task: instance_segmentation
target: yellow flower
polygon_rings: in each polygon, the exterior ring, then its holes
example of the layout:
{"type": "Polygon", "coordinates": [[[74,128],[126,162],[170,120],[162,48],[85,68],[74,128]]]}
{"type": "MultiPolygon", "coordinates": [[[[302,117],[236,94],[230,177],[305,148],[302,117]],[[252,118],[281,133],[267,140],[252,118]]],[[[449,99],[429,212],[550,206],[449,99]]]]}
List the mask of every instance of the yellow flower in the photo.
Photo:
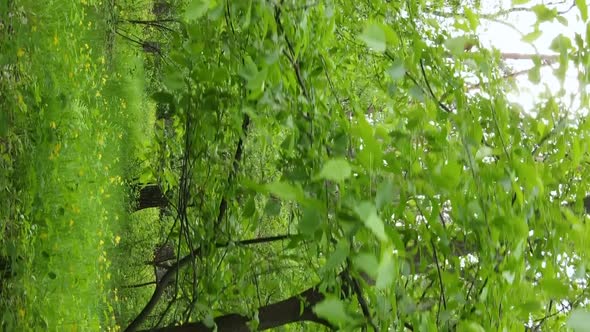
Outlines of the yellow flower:
{"type": "Polygon", "coordinates": [[[118,245],[120,243],[121,237],[117,235],[114,240],[115,240],[115,244],[118,245]]]}
{"type": "Polygon", "coordinates": [[[17,57],[21,57],[24,56],[25,52],[26,51],[22,48],[19,48],[17,51],[17,57]]]}

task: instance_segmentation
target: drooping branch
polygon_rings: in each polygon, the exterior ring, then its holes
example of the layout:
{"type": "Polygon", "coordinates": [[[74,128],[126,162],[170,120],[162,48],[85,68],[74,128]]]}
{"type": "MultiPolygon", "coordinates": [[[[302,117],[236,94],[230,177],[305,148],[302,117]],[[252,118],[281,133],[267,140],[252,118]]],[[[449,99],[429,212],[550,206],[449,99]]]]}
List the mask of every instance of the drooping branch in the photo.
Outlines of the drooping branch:
{"type": "Polygon", "coordinates": [[[287,57],[292,66],[295,73],[298,84],[300,87],[304,96],[308,100],[310,100],[310,96],[302,75],[301,72],[299,62],[296,58],[296,54],[293,45],[290,40],[286,33],[285,29],[283,27],[281,19],[281,7],[277,6],[275,9],[275,21],[278,27],[279,33],[283,33],[284,37],[286,43],[288,48],[288,53],[286,50],[284,53],[287,57]]]}
{"type": "MultiPolygon", "coordinates": [[[[242,159],[243,151],[244,140],[250,123],[250,118],[248,114],[244,112],[243,118],[242,127],[242,132],[239,139],[234,156],[232,163],[232,167],[229,174],[227,181],[227,186],[229,187],[236,177],[239,170],[240,163],[242,159]]],[[[216,221],[214,229],[217,230],[225,216],[227,209],[227,198],[224,194],[221,199],[218,211],[218,215],[216,221]]]]}
{"type": "MultiPolygon", "coordinates": [[[[171,266],[161,278],[157,284],[153,294],[149,301],[138,315],[125,330],[127,332],[132,332],[137,330],[153,310],[158,302],[161,298],[168,284],[171,282],[178,271],[189,264],[195,259],[201,256],[202,251],[200,246],[171,266]]],[[[252,239],[234,242],[232,243],[236,246],[245,246],[257,244],[267,243],[284,240],[290,238],[290,235],[280,235],[269,237],[252,239]]],[[[215,245],[216,248],[221,248],[229,246],[232,242],[222,242],[215,245]]]]}
{"type": "MultiPolygon", "coordinates": [[[[320,292],[317,286],[308,289],[299,294],[290,297],[284,300],[261,307],[257,310],[258,322],[259,322],[257,330],[262,331],[282,326],[296,322],[312,322],[333,328],[331,324],[325,320],[317,316],[313,311],[313,307],[324,299],[324,295],[320,292]]],[[[250,332],[249,323],[253,321],[251,317],[235,313],[216,317],[214,320],[218,332],[250,332]]],[[[149,331],[166,332],[207,332],[215,330],[211,327],[209,327],[203,322],[190,323],[179,326],[169,326],[149,331]]]]}
{"type": "MultiPolygon", "coordinates": [[[[351,264],[350,260],[347,260],[347,266],[342,275],[344,279],[351,287],[356,296],[364,316],[368,323],[373,329],[374,332],[378,332],[380,331],[379,327],[375,324],[371,315],[369,307],[363,295],[361,287],[359,282],[357,278],[353,277],[349,272],[349,268],[351,264]]],[[[373,283],[372,282],[367,275],[363,275],[368,279],[365,280],[369,283],[373,283]]]]}

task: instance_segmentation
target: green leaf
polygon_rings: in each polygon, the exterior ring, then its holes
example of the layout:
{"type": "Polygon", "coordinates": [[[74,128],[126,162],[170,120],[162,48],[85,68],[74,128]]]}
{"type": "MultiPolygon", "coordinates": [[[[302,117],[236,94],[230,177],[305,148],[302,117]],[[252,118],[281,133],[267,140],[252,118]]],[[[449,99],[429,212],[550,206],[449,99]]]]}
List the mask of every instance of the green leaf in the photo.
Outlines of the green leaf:
{"type": "Polygon", "coordinates": [[[571,40],[563,35],[559,35],[553,39],[550,46],[550,49],[556,52],[564,53],[573,46],[571,40]]]}
{"type": "Polygon", "coordinates": [[[272,194],[284,200],[294,201],[303,198],[303,193],[301,189],[290,184],[283,182],[276,182],[265,185],[265,188],[272,194]]]}
{"type": "Polygon", "coordinates": [[[364,272],[372,278],[376,278],[378,273],[379,266],[379,262],[374,254],[365,253],[361,253],[354,257],[353,262],[354,266],[364,272]]]}
{"type": "Polygon", "coordinates": [[[251,196],[246,203],[244,207],[243,214],[244,217],[249,218],[253,216],[256,211],[256,207],[255,200],[253,196],[251,196]]]}
{"type": "Polygon", "coordinates": [[[462,332],[485,332],[485,330],[479,323],[472,321],[463,321],[459,323],[457,330],[457,331],[462,332]]]}
{"type": "Polygon", "coordinates": [[[151,98],[155,101],[161,103],[172,103],[174,102],[174,98],[172,94],[164,91],[159,91],[161,92],[157,92],[151,95],[151,98]]]}
{"type": "Polygon", "coordinates": [[[359,36],[359,40],[360,39],[365,42],[367,46],[376,52],[381,52],[379,53],[385,52],[387,46],[386,39],[386,34],[382,28],[378,24],[372,23],[367,25],[363,31],[359,36]]]}
{"type": "Polygon", "coordinates": [[[469,26],[472,31],[476,31],[479,25],[479,16],[475,13],[468,7],[467,6],[464,8],[465,16],[469,22],[469,26]]]}
{"type": "Polygon", "coordinates": [[[166,88],[170,91],[177,91],[181,90],[186,87],[185,86],[184,76],[182,75],[181,71],[177,70],[166,70],[164,77],[162,82],[166,88]]]}
{"type": "Polygon", "coordinates": [[[512,5],[520,5],[528,3],[531,0],[512,0],[512,5]]]}
{"type": "Polygon", "coordinates": [[[8,112],[6,112],[3,110],[1,111],[0,112],[0,138],[2,138],[8,135],[9,127],[8,112]]]}
{"type": "Polygon", "coordinates": [[[569,24],[567,19],[563,16],[557,16],[556,19],[558,22],[562,24],[562,25],[567,27],[569,24]]]}
{"type": "Polygon", "coordinates": [[[376,287],[379,289],[385,289],[391,285],[394,280],[396,275],[394,258],[392,252],[392,248],[387,248],[384,253],[379,264],[377,276],[376,281],[376,287]]]}
{"type": "Polygon", "coordinates": [[[399,36],[389,25],[381,24],[379,25],[384,32],[386,37],[386,41],[388,46],[393,47],[398,46],[399,42],[399,36]]]}
{"type": "Polygon", "coordinates": [[[488,157],[494,155],[494,150],[491,148],[487,146],[481,146],[476,153],[476,154],[475,158],[479,160],[483,158],[488,157]]]}
{"type": "Polygon", "coordinates": [[[523,36],[521,40],[524,42],[531,43],[538,39],[542,34],[542,33],[539,29],[535,29],[535,30],[523,36]]]}
{"type": "Polygon", "coordinates": [[[183,16],[185,22],[189,22],[194,21],[202,17],[207,11],[209,7],[209,0],[192,0],[187,6],[185,12],[183,16]]]}
{"type": "Polygon", "coordinates": [[[304,207],[302,216],[298,224],[298,229],[301,234],[306,235],[311,235],[320,227],[321,221],[321,216],[318,210],[314,208],[308,207],[304,207]]]}
{"type": "Polygon", "coordinates": [[[329,257],[324,267],[325,269],[330,270],[337,269],[341,264],[345,262],[350,250],[350,244],[345,240],[340,240],[337,245],[334,251],[329,257]]]}
{"type": "Polygon", "coordinates": [[[538,301],[529,301],[519,305],[520,310],[526,315],[528,316],[528,314],[538,311],[542,310],[543,308],[542,304],[538,301]]]}
{"type": "Polygon", "coordinates": [[[265,215],[266,215],[270,217],[275,217],[279,215],[281,210],[281,203],[279,200],[273,199],[269,199],[266,204],[265,207],[265,211],[264,209],[265,215]]]}
{"type": "Polygon", "coordinates": [[[415,85],[409,89],[409,95],[413,97],[415,99],[421,102],[423,102],[425,101],[424,94],[423,90],[419,87],[415,85]]]}
{"type": "Polygon", "coordinates": [[[357,205],[354,210],[358,215],[364,223],[367,228],[372,231],[377,238],[382,241],[387,241],[387,237],[385,233],[383,221],[379,217],[377,213],[376,208],[372,203],[366,201],[357,205]]]}
{"type": "Polygon", "coordinates": [[[350,319],[345,310],[344,303],[340,300],[334,297],[330,297],[325,299],[321,302],[314,306],[313,310],[318,316],[327,320],[331,323],[337,326],[343,323],[346,323],[350,319]]]}
{"type": "Polygon", "coordinates": [[[249,81],[255,78],[258,74],[258,68],[256,64],[248,54],[244,58],[244,62],[243,66],[239,70],[238,74],[242,77],[247,81],[249,81]]]}
{"type": "Polygon", "coordinates": [[[579,10],[583,21],[587,21],[588,17],[588,10],[587,5],[585,0],[575,0],[575,3],[579,10]]]}
{"type": "Polygon", "coordinates": [[[590,312],[586,310],[580,309],[574,309],[571,313],[568,319],[567,324],[568,327],[574,329],[575,332],[590,332],[590,312]]]}
{"type": "Polygon", "coordinates": [[[466,46],[467,46],[472,43],[471,39],[465,36],[459,36],[461,37],[450,38],[446,40],[444,44],[445,46],[450,52],[453,56],[458,56],[462,55],[465,51],[466,46]]]}
{"type": "Polygon", "coordinates": [[[393,203],[394,197],[399,196],[399,190],[396,194],[396,191],[392,181],[388,179],[384,180],[379,186],[377,190],[376,201],[376,207],[378,210],[385,206],[385,205],[389,203],[393,203]]]}
{"type": "Polygon", "coordinates": [[[550,9],[546,6],[541,4],[537,5],[536,5],[531,8],[536,15],[539,23],[548,21],[552,21],[557,15],[557,10],[555,9],[550,9]]]}
{"type": "Polygon", "coordinates": [[[318,178],[332,181],[337,182],[341,182],[351,176],[352,172],[351,165],[344,159],[338,158],[330,160],[325,163],[317,177],[318,178]]]}
{"type": "Polygon", "coordinates": [[[406,72],[403,61],[396,59],[393,64],[387,71],[387,72],[393,80],[394,81],[398,81],[404,77],[406,72]]]}
{"type": "Polygon", "coordinates": [[[568,287],[561,282],[560,280],[552,278],[546,278],[542,280],[541,285],[542,288],[546,293],[549,296],[556,299],[561,299],[567,296],[568,292],[568,287]]]}

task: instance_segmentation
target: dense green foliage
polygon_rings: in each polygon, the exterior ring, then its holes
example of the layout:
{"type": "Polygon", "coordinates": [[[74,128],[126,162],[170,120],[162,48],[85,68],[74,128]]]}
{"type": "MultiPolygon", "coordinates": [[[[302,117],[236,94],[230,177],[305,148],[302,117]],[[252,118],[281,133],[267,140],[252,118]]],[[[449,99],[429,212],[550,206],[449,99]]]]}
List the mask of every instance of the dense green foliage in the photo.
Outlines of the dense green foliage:
{"type": "Polygon", "coordinates": [[[1,189],[15,198],[5,201],[3,255],[13,261],[11,280],[5,285],[2,307],[5,326],[95,329],[121,326],[130,331],[142,328],[236,331],[276,328],[287,330],[455,331],[588,329],[588,217],[586,173],[590,165],[587,81],[589,36],[560,34],[550,45],[553,55],[521,55],[533,66],[526,72],[531,82],[541,81],[541,68],[551,66],[561,86],[549,87],[537,98],[534,110],[526,110],[505,96],[519,88],[501,50],[485,48],[477,35],[486,20],[501,20],[512,11],[534,12],[533,32],[522,35],[529,44],[538,39],[544,22],[568,23],[565,14],[574,10],[586,25],[588,8],[583,0],[566,10],[514,0],[514,9],[497,8],[497,14],[483,13],[479,1],[346,1],[261,0],[239,1],[192,0],[173,2],[159,0],[120,7],[98,3],[76,6],[59,13],[23,4],[60,22],[39,36],[22,22],[2,46],[14,58],[60,56],[65,60],[1,60],[31,66],[19,69],[35,77],[0,85],[4,98],[1,115],[10,120],[0,124],[1,189]],[[95,13],[104,8],[108,19],[87,20],[93,29],[73,31],[81,13],[95,13]],[[166,243],[178,257],[163,264],[151,252],[166,243]],[[145,73],[131,49],[111,50],[113,40],[144,51],[145,73]],[[564,84],[568,70],[576,72],[579,88],[572,96],[564,84]],[[130,216],[122,211],[126,203],[125,188],[134,192],[130,216]],[[91,53],[86,40],[101,30],[107,41],[94,39],[91,53]],[[149,122],[139,109],[143,107],[158,119],[149,122]],[[67,42],[73,45],[52,53],[51,49],[67,42]],[[67,311],[72,307],[88,309],[92,312],[67,311]],[[71,33],[70,38],[59,38],[58,32],[71,33]],[[85,293],[99,291],[99,300],[85,293]],[[71,71],[80,79],[60,75],[71,71]],[[112,272],[117,283],[107,282],[112,272]],[[151,101],[143,101],[144,88],[151,101]]]}
{"type": "Polygon", "coordinates": [[[45,1],[0,1],[0,274],[0,313],[2,331],[91,331],[115,329],[118,306],[114,290],[121,282],[112,279],[115,274],[110,261],[110,252],[120,241],[124,225],[128,223],[126,180],[151,127],[144,100],[144,79],[142,58],[124,44],[116,45],[108,37],[111,24],[109,14],[119,12],[111,4],[95,2],[45,1]]]}

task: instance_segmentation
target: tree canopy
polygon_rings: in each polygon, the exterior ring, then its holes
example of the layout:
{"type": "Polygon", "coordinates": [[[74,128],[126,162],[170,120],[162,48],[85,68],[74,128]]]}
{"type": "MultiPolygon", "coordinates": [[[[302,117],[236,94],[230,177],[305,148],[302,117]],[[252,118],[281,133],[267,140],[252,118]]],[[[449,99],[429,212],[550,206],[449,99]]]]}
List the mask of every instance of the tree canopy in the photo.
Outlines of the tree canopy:
{"type": "MultiPolygon", "coordinates": [[[[509,10],[498,6],[496,12],[483,12],[478,1],[316,1],[282,0],[227,1],[191,0],[182,8],[163,67],[163,88],[151,97],[172,112],[174,135],[164,137],[172,152],[164,165],[146,171],[145,180],[155,175],[167,193],[175,220],[168,233],[180,257],[159,281],[151,300],[127,330],[151,327],[142,324],[159,302],[169,301],[162,330],[205,331],[244,331],[277,327],[312,328],[381,331],[414,331],[555,330],[569,327],[583,330],[590,326],[590,313],[584,309],[588,301],[588,262],[590,230],[583,203],[588,191],[590,123],[586,122],[589,36],[561,34],[549,45],[554,54],[506,54],[482,44],[477,29],[487,20],[501,21],[512,11],[529,11],[537,17],[531,33],[522,38],[531,44],[540,36],[543,22],[568,23],[565,12],[555,6],[516,1],[509,10]],[[525,110],[506,96],[520,88],[512,80],[518,74],[506,59],[524,59],[532,66],[524,72],[534,84],[540,81],[541,67],[550,67],[561,84],[545,88],[532,110],[525,110]],[[574,96],[563,85],[568,71],[574,70],[580,85],[574,96]],[[173,297],[164,297],[164,289],[173,287],[173,297]]],[[[577,0],[567,12],[575,11],[586,25],[588,15],[585,0],[577,0]]]]}

